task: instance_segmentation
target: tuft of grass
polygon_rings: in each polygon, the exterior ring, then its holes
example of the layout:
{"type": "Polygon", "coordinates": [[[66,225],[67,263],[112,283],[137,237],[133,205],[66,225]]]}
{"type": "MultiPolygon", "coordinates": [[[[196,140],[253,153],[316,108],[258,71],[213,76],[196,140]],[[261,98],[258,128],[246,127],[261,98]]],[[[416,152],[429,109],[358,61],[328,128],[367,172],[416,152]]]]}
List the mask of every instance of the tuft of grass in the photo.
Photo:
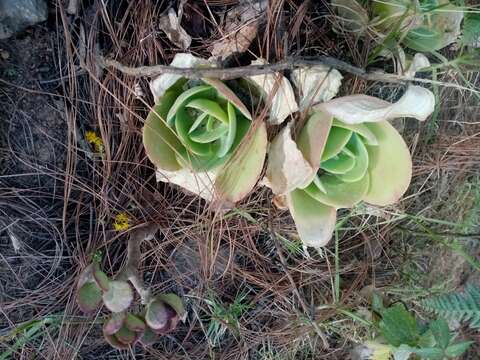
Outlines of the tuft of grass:
{"type": "Polygon", "coordinates": [[[252,308],[252,304],[246,303],[247,293],[244,292],[237,295],[232,303],[228,304],[223,303],[220,299],[212,294],[206,299],[203,301],[207,304],[208,310],[208,323],[206,336],[212,347],[216,347],[220,345],[222,340],[228,332],[232,334],[237,338],[240,334],[240,321],[243,314],[247,311],[252,308]]]}

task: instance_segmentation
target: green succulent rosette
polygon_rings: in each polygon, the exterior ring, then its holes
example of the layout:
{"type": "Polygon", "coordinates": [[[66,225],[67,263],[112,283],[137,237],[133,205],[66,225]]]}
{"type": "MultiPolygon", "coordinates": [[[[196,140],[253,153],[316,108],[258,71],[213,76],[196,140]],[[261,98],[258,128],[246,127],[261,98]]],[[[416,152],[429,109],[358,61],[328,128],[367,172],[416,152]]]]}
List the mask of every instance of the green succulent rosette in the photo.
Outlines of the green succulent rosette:
{"type": "Polygon", "coordinates": [[[308,244],[311,238],[316,245],[319,238],[328,241],[334,230],[337,209],[351,208],[362,201],[372,204],[384,206],[396,202],[406,190],[410,182],[412,171],[411,157],[408,148],[400,135],[391,124],[386,121],[360,124],[347,124],[335,118],[326,119],[324,114],[317,113],[311,117],[299,136],[298,147],[309,158],[319,162],[319,167],[312,180],[306,187],[295,189],[287,195],[287,204],[297,225],[300,237],[308,244]],[[308,143],[315,132],[310,129],[321,127],[324,133],[328,133],[323,148],[315,148],[316,154],[309,153],[308,143]]]}
{"type": "Polygon", "coordinates": [[[448,0],[393,0],[389,1],[373,1],[372,6],[373,13],[379,20],[379,28],[385,31],[389,31],[399,24],[400,26],[399,31],[406,33],[401,40],[405,46],[416,51],[427,52],[438,50],[447,46],[455,41],[459,36],[461,31],[460,27],[463,17],[463,10],[453,4],[448,0]]]}
{"type": "Polygon", "coordinates": [[[397,103],[392,104],[377,98],[364,95],[355,95],[334,99],[315,108],[294,141],[290,133],[291,128],[287,126],[273,141],[269,153],[269,163],[266,174],[269,185],[277,196],[281,196],[283,200],[276,203],[286,204],[292,215],[300,238],[306,246],[322,247],[331,239],[335,226],[337,209],[350,208],[363,201],[372,205],[385,206],[397,202],[408,188],[412,174],[412,163],[409,150],[399,132],[386,120],[397,117],[410,116],[423,121],[434,109],[434,98],[429,90],[412,85],[397,103]]]}
{"type": "Polygon", "coordinates": [[[204,79],[192,82],[185,79],[179,79],[160,97],[148,116],[143,131],[143,140],[147,155],[161,173],[166,174],[167,179],[210,200],[219,200],[229,203],[238,201],[250,192],[260,176],[265,158],[267,142],[266,128],[263,123],[254,128],[251,115],[247,108],[232,90],[224,83],[215,79],[204,79]]]}
{"type": "Polygon", "coordinates": [[[463,18],[464,9],[455,5],[451,0],[377,0],[370,2],[362,2],[355,0],[332,0],[332,6],[335,8],[342,31],[346,29],[357,34],[368,32],[373,33],[383,40],[393,34],[405,47],[422,52],[429,52],[441,49],[455,42],[461,34],[461,25],[463,18]]]}

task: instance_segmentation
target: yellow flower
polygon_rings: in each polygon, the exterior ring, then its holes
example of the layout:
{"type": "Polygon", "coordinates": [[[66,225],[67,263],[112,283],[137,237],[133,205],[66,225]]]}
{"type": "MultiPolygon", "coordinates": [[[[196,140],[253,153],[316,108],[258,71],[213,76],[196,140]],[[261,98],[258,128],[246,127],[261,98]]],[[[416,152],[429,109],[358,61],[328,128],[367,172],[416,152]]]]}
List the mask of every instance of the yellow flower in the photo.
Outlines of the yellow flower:
{"type": "Polygon", "coordinates": [[[125,212],[120,212],[115,216],[115,220],[113,224],[115,230],[120,232],[121,231],[127,230],[130,226],[129,222],[130,220],[128,214],[125,212]]]}
{"type": "Polygon", "coordinates": [[[91,131],[87,131],[85,134],[86,139],[90,144],[94,145],[97,152],[103,152],[104,145],[102,140],[95,132],[91,131]]]}

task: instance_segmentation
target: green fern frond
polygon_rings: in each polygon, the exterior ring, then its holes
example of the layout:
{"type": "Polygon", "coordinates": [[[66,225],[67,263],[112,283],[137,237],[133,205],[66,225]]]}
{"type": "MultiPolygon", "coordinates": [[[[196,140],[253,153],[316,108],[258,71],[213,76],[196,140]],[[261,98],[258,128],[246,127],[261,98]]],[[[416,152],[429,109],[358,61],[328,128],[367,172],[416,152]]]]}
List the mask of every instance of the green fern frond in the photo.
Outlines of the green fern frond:
{"type": "Polygon", "coordinates": [[[480,328],[480,286],[468,285],[467,286],[462,294],[457,292],[436,297],[423,300],[421,304],[424,308],[448,319],[460,321],[468,321],[471,328],[480,328]]]}

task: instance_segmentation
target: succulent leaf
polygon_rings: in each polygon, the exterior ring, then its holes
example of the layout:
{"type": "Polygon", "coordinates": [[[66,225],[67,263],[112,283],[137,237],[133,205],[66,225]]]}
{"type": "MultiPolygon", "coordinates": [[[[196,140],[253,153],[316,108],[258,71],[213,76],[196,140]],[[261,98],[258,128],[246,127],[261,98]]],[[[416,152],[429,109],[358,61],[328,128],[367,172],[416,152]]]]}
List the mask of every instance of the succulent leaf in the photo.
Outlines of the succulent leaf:
{"type": "Polygon", "coordinates": [[[326,161],[334,157],[341,152],[341,151],[349,141],[352,135],[352,131],[348,129],[343,128],[334,126],[332,126],[328,135],[328,139],[326,143],[324,150],[323,148],[322,159],[321,157],[322,162],[326,161]]]}
{"type": "Polygon", "coordinates": [[[107,335],[112,335],[119,331],[123,325],[125,321],[126,317],[126,313],[125,312],[122,312],[118,313],[112,313],[111,317],[104,323],[103,329],[103,333],[107,335]]]}
{"type": "Polygon", "coordinates": [[[350,152],[341,151],[338,155],[336,155],[332,158],[321,163],[321,169],[322,169],[333,174],[344,174],[351,170],[356,164],[355,158],[352,157],[350,152]]]}
{"type": "Polygon", "coordinates": [[[100,268],[99,262],[95,262],[93,268],[93,276],[97,284],[102,290],[103,291],[108,291],[110,281],[108,277],[100,268]]]}
{"type": "Polygon", "coordinates": [[[108,344],[109,344],[113,347],[120,350],[128,349],[129,347],[130,346],[126,344],[119,341],[114,335],[110,335],[104,334],[104,337],[108,344]]]}
{"type": "Polygon", "coordinates": [[[103,300],[105,305],[110,311],[115,312],[121,312],[127,309],[130,305],[133,300],[133,292],[131,286],[127,282],[118,280],[110,281],[109,290],[103,294],[103,300]]]}
{"type": "Polygon", "coordinates": [[[125,326],[130,330],[134,332],[142,332],[145,330],[146,326],[145,322],[142,319],[135,315],[128,313],[126,316],[125,322],[125,326]]]}
{"type": "Polygon", "coordinates": [[[145,316],[145,320],[148,326],[154,330],[163,328],[167,326],[169,319],[169,313],[167,308],[164,302],[157,299],[155,299],[148,304],[145,316]]]}
{"type": "Polygon", "coordinates": [[[157,295],[157,298],[164,302],[174,309],[179,318],[183,318],[186,312],[184,306],[183,302],[181,298],[175,294],[171,293],[166,293],[168,294],[161,294],[157,295]]]}
{"type": "Polygon", "coordinates": [[[136,340],[137,336],[134,331],[129,330],[126,326],[122,326],[114,335],[117,340],[122,343],[127,345],[131,344],[136,340]]]}
{"type": "Polygon", "coordinates": [[[324,204],[328,205],[337,209],[342,208],[351,208],[363,199],[369,188],[369,176],[365,176],[355,182],[342,182],[337,176],[329,174],[323,174],[320,178],[325,192],[321,191],[313,182],[307,187],[304,190],[305,192],[318,201],[324,204]]]}
{"type": "Polygon", "coordinates": [[[411,85],[407,89],[403,96],[397,102],[393,104],[378,98],[366,95],[355,95],[340,97],[319,105],[317,108],[333,116],[338,120],[347,124],[354,124],[376,122],[402,117],[412,117],[422,121],[426,119],[433,111],[435,106],[435,98],[433,94],[430,90],[419,86],[411,85]]]}
{"type": "Polygon", "coordinates": [[[357,124],[348,124],[340,121],[336,119],[333,119],[333,123],[332,124],[333,126],[341,128],[350,130],[360,135],[366,140],[366,144],[371,145],[376,145],[378,144],[377,140],[375,136],[369,129],[366,125],[361,123],[357,124]]]}
{"type": "Polygon", "coordinates": [[[383,206],[394,203],[400,199],[409,186],[412,174],[412,163],[409,150],[402,137],[392,125],[387,122],[373,123],[367,124],[378,140],[378,146],[367,146],[369,160],[370,188],[364,198],[365,201],[371,204],[383,206]]]}
{"type": "Polygon", "coordinates": [[[311,197],[305,192],[301,190],[295,190],[287,195],[287,203],[295,223],[300,238],[305,245],[318,248],[326,245],[330,239],[335,228],[336,218],[336,209],[317,201],[311,197]]]}
{"type": "Polygon", "coordinates": [[[245,141],[240,145],[238,150],[232,158],[222,169],[215,182],[215,188],[221,199],[234,203],[240,200],[248,194],[257,182],[261,174],[263,168],[267,147],[267,134],[265,124],[261,123],[253,132],[252,136],[247,135],[245,141]]]}
{"type": "MultiPolygon", "coordinates": [[[[339,179],[345,182],[354,182],[358,181],[365,176],[368,168],[369,162],[368,152],[364,143],[360,137],[356,134],[353,134],[349,142],[346,147],[353,155],[355,160],[355,164],[352,169],[342,174],[336,175],[339,179]]],[[[378,145],[378,143],[375,137],[375,141],[378,145]]]]}
{"type": "Polygon", "coordinates": [[[88,313],[93,311],[97,309],[101,305],[102,299],[102,294],[101,290],[95,282],[89,281],[84,284],[78,289],[77,294],[77,302],[79,306],[82,311],[88,313]]]}
{"type": "Polygon", "coordinates": [[[173,87],[165,92],[161,102],[155,105],[147,117],[143,130],[143,143],[147,154],[150,159],[156,166],[169,171],[181,170],[181,166],[176,159],[176,155],[183,147],[173,129],[167,126],[166,119],[168,111],[181,91],[180,89],[173,87]]]}
{"type": "Polygon", "coordinates": [[[159,336],[154,332],[150,328],[146,327],[145,330],[141,336],[139,340],[143,345],[148,346],[152,345],[153,344],[157,341],[159,336]]]}
{"type": "Polygon", "coordinates": [[[306,159],[314,169],[317,169],[320,165],[326,143],[331,129],[333,118],[330,114],[320,111],[315,111],[308,120],[304,127],[302,128],[297,141],[299,150],[301,151],[306,159]]]}

